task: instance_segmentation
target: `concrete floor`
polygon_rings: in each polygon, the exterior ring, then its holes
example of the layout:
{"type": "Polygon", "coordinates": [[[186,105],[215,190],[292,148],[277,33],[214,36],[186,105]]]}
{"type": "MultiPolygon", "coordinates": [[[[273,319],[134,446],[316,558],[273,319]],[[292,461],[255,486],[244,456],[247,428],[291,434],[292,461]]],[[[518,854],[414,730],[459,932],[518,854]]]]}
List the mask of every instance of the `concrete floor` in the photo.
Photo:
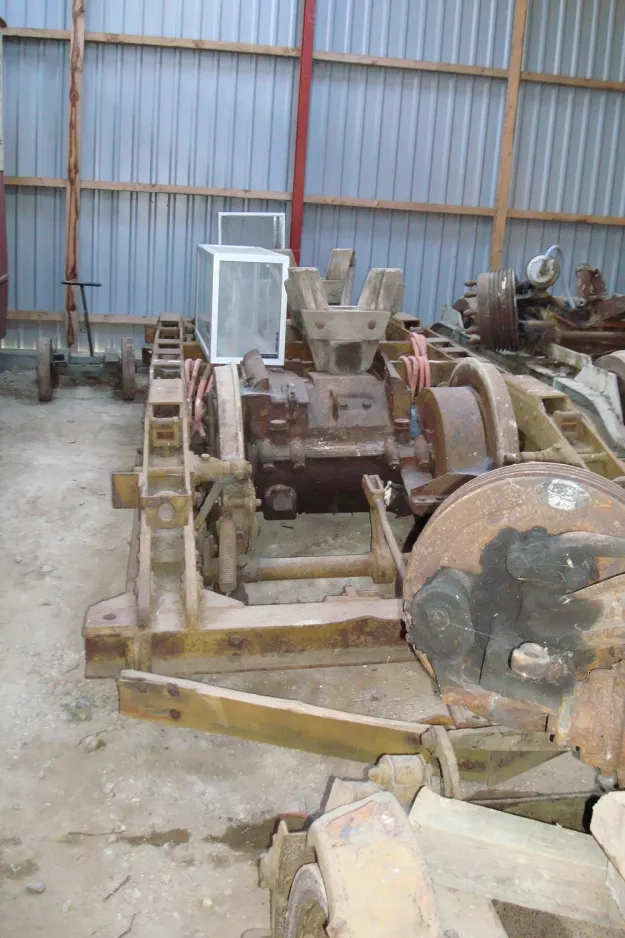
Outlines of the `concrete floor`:
{"type": "MultiPolygon", "coordinates": [[[[256,863],[278,811],[312,812],[318,807],[330,774],[360,777],[362,766],[186,730],[163,728],[119,718],[114,681],[85,682],[80,626],[87,605],[123,590],[132,516],[110,508],[109,472],[132,465],[141,436],[142,405],[121,403],[107,388],[62,388],[51,405],[37,405],[32,374],[7,372],[0,376],[0,800],[0,934],[5,938],[82,938],[89,935],[114,938],[238,938],[245,929],[268,923],[268,896],[256,886],[256,863]],[[105,745],[95,750],[85,739],[94,736],[105,745]],[[45,892],[30,894],[32,884],[45,884],[45,892]]],[[[252,674],[220,679],[229,686],[378,715],[417,719],[437,708],[430,682],[417,664],[252,674]]],[[[305,520],[303,528],[263,525],[264,549],[282,553],[366,550],[368,531],[367,516],[305,520]]],[[[511,910],[505,916],[512,937],[575,938],[609,933],[535,915],[528,917],[511,910]]],[[[525,779],[528,788],[546,791],[548,787],[587,788],[592,775],[567,755],[525,779]]],[[[254,601],[280,596],[303,601],[341,592],[339,582],[311,585],[268,585],[254,592],[254,601]]]]}

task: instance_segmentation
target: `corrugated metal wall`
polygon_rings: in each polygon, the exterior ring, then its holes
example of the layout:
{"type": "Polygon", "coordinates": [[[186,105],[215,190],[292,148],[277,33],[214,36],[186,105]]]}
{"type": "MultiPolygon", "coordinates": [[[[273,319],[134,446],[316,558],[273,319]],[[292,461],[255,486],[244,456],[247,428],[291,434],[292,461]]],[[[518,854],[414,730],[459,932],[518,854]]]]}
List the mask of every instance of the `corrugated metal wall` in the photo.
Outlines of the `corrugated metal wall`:
{"type": "MultiPolygon", "coordinates": [[[[291,188],[298,68],[297,59],[200,50],[86,43],[81,170],[84,179],[288,192],[291,188]]],[[[312,88],[307,194],[488,207],[494,206],[506,87],[504,79],[316,61],[312,88]]],[[[198,196],[85,190],[82,194],[80,272],[105,284],[93,297],[93,311],[145,316],[170,308],[192,313],[195,245],[215,239],[218,210],[287,210],[288,203],[198,196]]],[[[526,83],[522,84],[510,204],[515,208],[622,215],[625,207],[625,136],[622,132],[622,93],[526,83]]],[[[463,281],[488,266],[491,218],[310,204],[305,207],[302,263],[324,268],[333,246],[356,248],[359,285],[371,265],[403,266],[407,285],[406,306],[428,321],[463,289],[463,281]]],[[[506,68],[510,55],[514,0],[317,0],[316,50],[506,68]]],[[[66,172],[68,42],[11,38],[4,44],[6,175],[63,178],[66,172]]],[[[87,0],[86,30],[294,46],[300,42],[299,0],[87,0]]],[[[625,80],[625,5],[619,0],[530,0],[524,70],[625,80]]],[[[63,309],[65,191],[20,187],[8,191],[11,309],[63,309]]],[[[505,257],[521,271],[529,258],[549,243],[560,241],[570,264],[587,260],[602,266],[610,287],[625,291],[625,274],[620,268],[623,228],[510,220],[505,257]]],[[[69,29],[71,0],[5,0],[4,14],[10,26],[69,29]]],[[[32,344],[37,327],[11,329],[6,344],[32,344]]]]}

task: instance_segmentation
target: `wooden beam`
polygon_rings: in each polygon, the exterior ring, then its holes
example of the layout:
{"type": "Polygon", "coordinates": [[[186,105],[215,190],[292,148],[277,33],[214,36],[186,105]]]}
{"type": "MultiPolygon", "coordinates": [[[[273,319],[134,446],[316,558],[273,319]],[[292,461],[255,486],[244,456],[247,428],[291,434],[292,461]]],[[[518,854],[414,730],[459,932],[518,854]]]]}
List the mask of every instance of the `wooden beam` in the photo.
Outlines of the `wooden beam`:
{"type": "Polygon", "coordinates": [[[507,79],[507,69],[473,65],[466,65],[442,62],[436,62],[408,59],[316,50],[314,54],[314,61],[338,64],[397,69],[412,71],[459,75],[469,77],[476,77],[502,79],[507,79]]]}
{"type": "Polygon", "coordinates": [[[121,671],[118,683],[121,714],[126,716],[241,738],[319,754],[325,756],[349,759],[366,763],[374,761],[383,753],[407,754],[422,751],[421,736],[429,727],[423,724],[381,719],[332,710],[295,701],[246,693],[193,681],[134,671],[121,671]]]}
{"type": "MultiPolygon", "coordinates": [[[[80,158],[84,45],[85,0],[72,0],[72,28],[70,44],[70,71],[69,94],[68,137],[67,204],[66,253],[65,280],[78,280],[78,257],[80,202],[80,158]]],[[[73,288],[66,287],[67,344],[70,349],[77,343],[78,333],[77,312],[73,288]]]]}
{"type": "MultiPolygon", "coordinates": [[[[299,58],[300,50],[296,47],[232,42],[227,41],[178,37],[99,32],[85,32],[85,42],[109,45],[127,45],[207,51],[276,57],[299,58]]],[[[313,56],[313,61],[340,64],[446,74],[455,74],[460,76],[489,78],[506,80],[508,76],[507,69],[484,66],[408,59],[316,50],[313,56]]],[[[602,79],[522,71],[520,77],[521,81],[609,91],[625,92],[625,82],[602,79]]],[[[8,27],[2,31],[4,39],[70,41],[71,31],[67,30],[20,27],[8,27]]]]}
{"type": "MultiPolygon", "coordinates": [[[[90,313],[89,318],[92,324],[130,325],[140,327],[157,325],[158,316],[146,316],[123,314],[106,314],[90,313]]],[[[56,323],[65,321],[65,314],[61,312],[42,310],[8,310],[8,321],[17,323],[36,322],[49,322],[56,323]]]]}
{"type": "Polygon", "coordinates": [[[532,210],[509,208],[506,215],[510,219],[528,220],[545,222],[568,223],[599,225],[621,227],[625,226],[625,216],[607,216],[596,214],[569,213],[563,212],[532,210]]]}
{"type": "Polygon", "coordinates": [[[502,133],[498,182],[491,245],[490,269],[498,269],[502,262],[514,147],[516,122],[520,87],[520,79],[523,56],[528,0],[515,0],[515,8],[512,41],[509,64],[505,111],[502,133]]]}
{"type": "Polygon", "coordinates": [[[492,217],[495,211],[493,207],[481,206],[472,206],[419,202],[402,201],[366,198],[307,194],[304,200],[306,204],[393,210],[425,213],[479,216],[492,217]]]}
{"type": "Polygon", "coordinates": [[[521,72],[521,80],[531,83],[547,84],[586,89],[604,91],[625,92],[625,82],[572,76],[557,75],[546,73],[524,72],[521,72]]]}
{"type": "MultiPolygon", "coordinates": [[[[291,192],[240,189],[101,180],[81,180],[79,187],[83,190],[232,198],[287,202],[291,200],[291,192]]],[[[304,198],[305,204],[411,212],[429,214],[459,215],[478,217],[494,217],[496,208],[488,206],[473,206],[325,195],[307,194],[304,198]]],[[[594,215],[527,209],[507,208],[507,217],[512,219],[625,227],[625,216],[614,216],[594,215]]],[[[16,188],[49,188],[64,189],[67,184],[64,179],[49,177],[27,177],[5,176],[5,185],[16,188]]]]}

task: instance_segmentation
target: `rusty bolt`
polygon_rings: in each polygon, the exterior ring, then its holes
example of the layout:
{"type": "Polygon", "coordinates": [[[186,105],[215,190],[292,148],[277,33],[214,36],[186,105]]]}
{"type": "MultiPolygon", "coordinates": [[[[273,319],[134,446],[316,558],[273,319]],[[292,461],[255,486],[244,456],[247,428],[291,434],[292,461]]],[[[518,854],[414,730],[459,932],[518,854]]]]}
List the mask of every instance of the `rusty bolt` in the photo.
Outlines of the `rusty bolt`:
{"type": "Polygon", "coordinates": [[[372,330],[374,329],[376,325],[376,321],[372,319],[373,320],[369,320],[367,324],[368,329],[372,330]]]}
{"type": "Polygon", "coordinates": [[[228,642],[229,646],[235,649],[238,649],[242,647],[244,642],[242,637],[233,635],[229,637],[228,642]]]}
{"type": "Polygon", "coordinates": [[[175,709],[171,709],[169,712],[170,717],[174,720],[178,720],[180,719],[182,715],[180,711],[175,709]]]}
{"type": "Polygon", "coordinates": [[[174,684],[167,684],[167,690],[168,694],[172,697],[180,697],[180,689],[174,684]]]}
{"type": "Polygon", "coordinates": [[[325,321],[323,320],[317,320],[315,324],[318,329],[323,329],[325,326],[325,321]]]}
{"type": "Polygon", "coordinates": [[[372,405],[371,401],[367,400],[363,400],[362,403],[362,408],[366,410],[370,409],[372,405]]]}
{"type": "Polygon", "coordinates": [[[143,694],[147,693],[148,688],[146,683],[142,681],[141,681],[136,684],[136,689],[138,693],[142,693],[143,694]]]}
{"type": "Polygon", "coordinates": [[[551,658],[547,649],[537,643],[527,641],[512,651],[510,662],[510,669],[521,678],[538,681],[545,678],[551,663],[551,658]]]}

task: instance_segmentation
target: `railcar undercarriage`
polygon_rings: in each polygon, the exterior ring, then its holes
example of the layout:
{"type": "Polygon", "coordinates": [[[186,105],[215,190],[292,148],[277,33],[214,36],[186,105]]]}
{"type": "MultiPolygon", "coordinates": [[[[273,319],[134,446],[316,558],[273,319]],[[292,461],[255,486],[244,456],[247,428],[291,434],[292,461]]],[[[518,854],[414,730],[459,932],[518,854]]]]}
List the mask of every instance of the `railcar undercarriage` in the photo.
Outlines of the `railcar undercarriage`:
{"type": "Polygon", "coordinates": [[[391,310],[401,281],[401,270],[371,270],[357,307],[330,306],[317,270],[292,268],[287,288],[292,315],[285,368],[269,368],[253,350],[237,365],[212,366],[202,360],[191,323],[173,315],[160,318],[153,346],[141,466],[113,476],[113,503],[136,511],[127,592],[90,607],[83,624],[89,677],[121,675],[122,711],[135,715],[369,760],[383,753],[428,752],[436,762],[442,745],[455,745],[462,769],[495,774],[505,747],[508,775],[572,747],[604,777],[620,783],[625,767],[622,604],[625,569],[625,466],[566,395],[528,375],[510,375],[391,310]],[[416,654],[437,682],[449,711],[447,744],[426,725],[372,720],[171,679],[196,673],[408,660],[416,654]],[[258,509],[268,517],[295,518],[300,510],[328,510],[360,500],[370,508],[372,549],[364,555],[265,559],[255,551],[258,509]],[[376,583],[397,583],[396,599],[341,595],[320,603],[247,606],[236,597],[247,582],[327,577],[369,576],[376,583]],[[404,555],[389,526],[388,506],[414,515],[417,537],[411,552],[404,555]],[[509,727],[503,736],[492,725],[509,727]]]}

